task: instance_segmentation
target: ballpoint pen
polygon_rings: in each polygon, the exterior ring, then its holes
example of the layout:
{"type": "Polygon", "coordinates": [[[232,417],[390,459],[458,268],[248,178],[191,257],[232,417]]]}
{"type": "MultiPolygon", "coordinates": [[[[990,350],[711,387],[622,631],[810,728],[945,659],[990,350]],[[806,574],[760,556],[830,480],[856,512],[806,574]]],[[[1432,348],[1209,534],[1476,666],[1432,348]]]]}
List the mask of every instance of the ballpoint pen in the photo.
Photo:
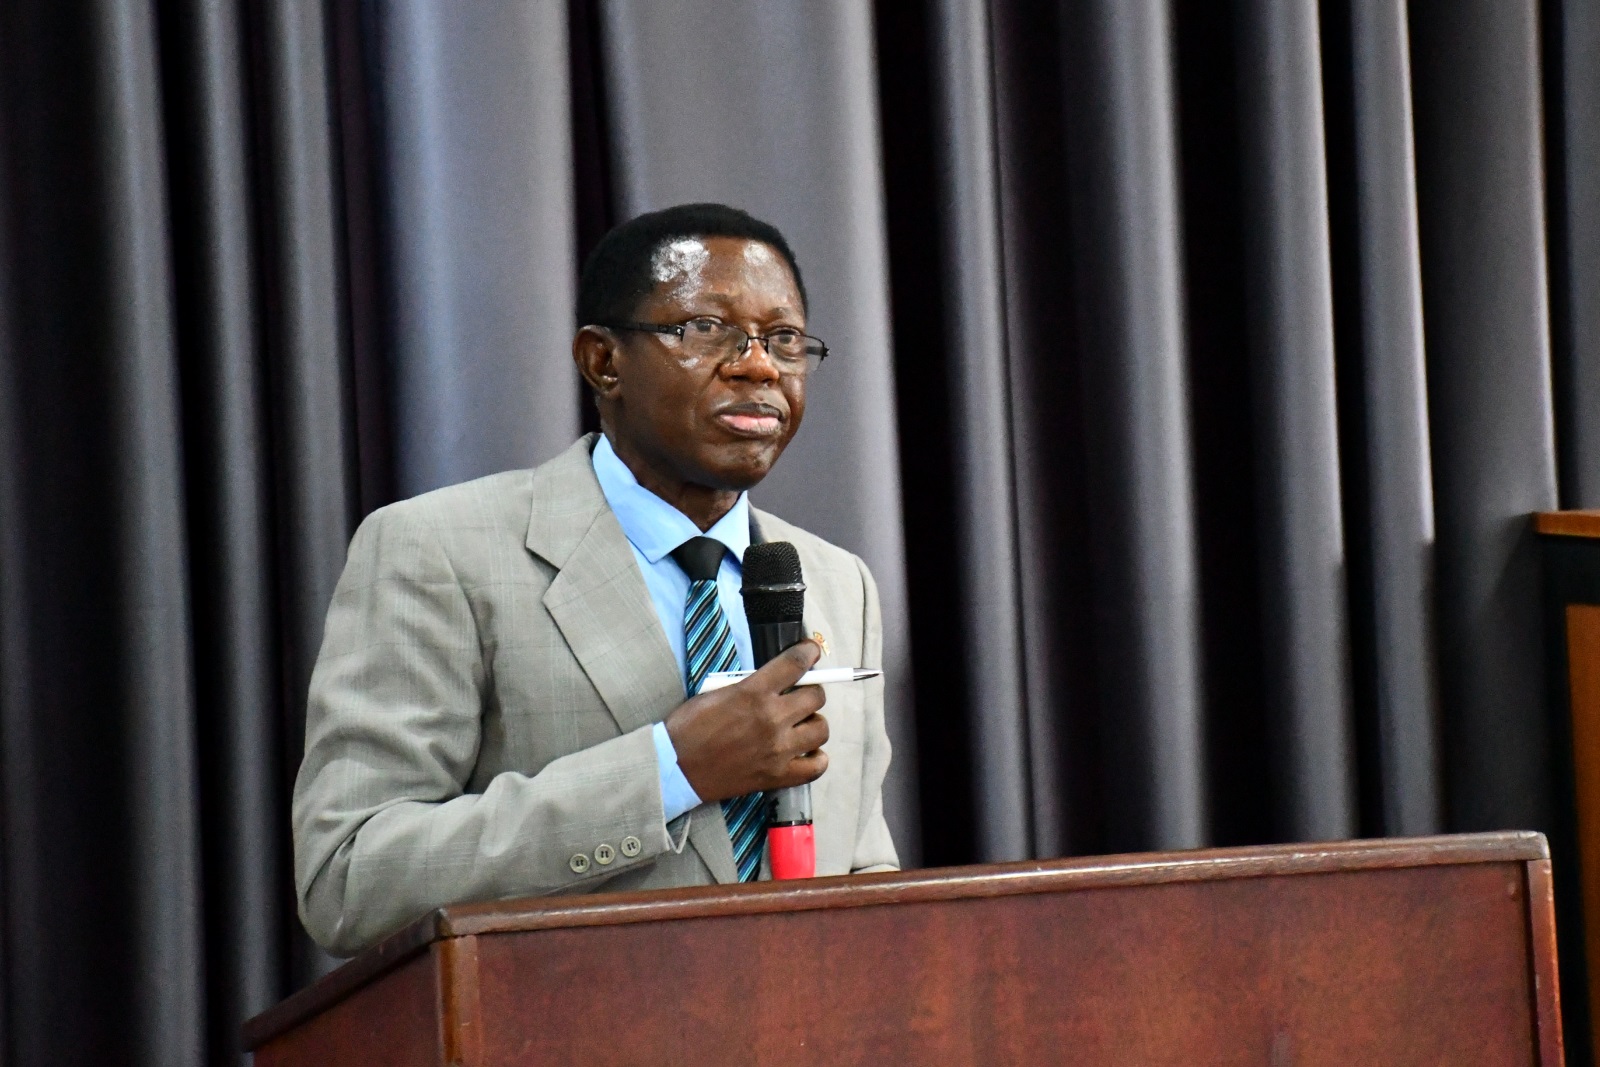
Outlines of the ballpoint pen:
{"type": "MultiPolygon", "coordinates": [[[[842,667],[811,670],[803,675],[793,685],[802,686],[861,681],[880,676],[882,671],[873,669],[842,667]]],[[[703,693],[730,686],[752,675],[754,671],[712,672],[706,675],[699,691],[703,693]]]]}

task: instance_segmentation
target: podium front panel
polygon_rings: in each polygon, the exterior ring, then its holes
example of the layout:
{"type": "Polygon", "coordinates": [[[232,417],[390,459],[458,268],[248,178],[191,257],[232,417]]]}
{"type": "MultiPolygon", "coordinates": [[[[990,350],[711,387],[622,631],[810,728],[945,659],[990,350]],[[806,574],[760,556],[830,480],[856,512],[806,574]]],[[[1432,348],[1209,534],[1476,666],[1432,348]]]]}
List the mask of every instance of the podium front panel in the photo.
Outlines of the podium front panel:
{"type": "MultiPolygon", "coordinates": [[[[453,1063],[468,1067],[552,1064],[766,1065],[770,1067],[890,1063],[1140,1065],[1560,1064],[1548,862],[1536,834],[1237,850],[817,880],[807,883],[474,906],[441,911],[413,961],[321,1006],[309,1000],[276,1021],[277,1040],[262,1044],[261,1067],[321,1063],[453,1063]],[[275,1058],[267,1049],[294,1047],[293,1035],[356,1004],[420,964],[437,976],[428,1059],[275,1058]]],[[[391,1002],[415,1004],[421,987],[414,978],[391,1002]]]]}

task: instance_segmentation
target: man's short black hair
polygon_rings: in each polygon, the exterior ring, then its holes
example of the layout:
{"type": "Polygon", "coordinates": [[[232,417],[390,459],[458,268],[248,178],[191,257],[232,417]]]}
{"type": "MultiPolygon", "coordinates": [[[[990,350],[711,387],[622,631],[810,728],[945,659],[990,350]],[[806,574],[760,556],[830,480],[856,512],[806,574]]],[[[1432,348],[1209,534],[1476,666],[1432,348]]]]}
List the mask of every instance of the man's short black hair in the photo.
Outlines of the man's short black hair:
{"type": "Polygon", "coordinates": [[[714,202],[679,205],[635,217],[613,228],[600,240],[585,262],[579,280],[576,313],[578,327],[632,319],[639,302],[653,290],[652,260],[657,250],[672,241],[688,238],[729,237],[760,241],[776,249],[789,265],[804,308],[808,300],[801,273],[792,250],[779,229],[738,209],[714,202]]]}

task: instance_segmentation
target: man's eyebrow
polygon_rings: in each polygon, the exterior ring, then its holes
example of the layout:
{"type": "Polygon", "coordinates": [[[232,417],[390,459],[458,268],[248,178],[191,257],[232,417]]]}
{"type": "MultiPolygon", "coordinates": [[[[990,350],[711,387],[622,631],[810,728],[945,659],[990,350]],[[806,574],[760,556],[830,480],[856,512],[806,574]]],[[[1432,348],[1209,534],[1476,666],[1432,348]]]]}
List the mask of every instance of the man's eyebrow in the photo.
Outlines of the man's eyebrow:
{"type": "MultiPolygon", "coordinates": [[[[731,306],[737,298],[737,294],[729,292],[704,291],[698,295],[708,302],[718,304],[725,308],[731,306]]],[[[768,310],[763,317],[772,318],[797,315],[796,310],[786,305],[779,305],[768,310]]]]}

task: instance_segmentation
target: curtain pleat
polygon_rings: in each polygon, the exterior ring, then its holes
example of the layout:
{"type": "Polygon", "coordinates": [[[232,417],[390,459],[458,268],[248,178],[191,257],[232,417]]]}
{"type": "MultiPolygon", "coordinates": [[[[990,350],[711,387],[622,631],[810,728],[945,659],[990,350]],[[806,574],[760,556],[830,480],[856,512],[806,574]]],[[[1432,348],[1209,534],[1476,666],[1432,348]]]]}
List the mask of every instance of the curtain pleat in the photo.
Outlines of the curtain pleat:
{"type": "MultiPolygon", "coordinates": [[[[342,314],[345,292],[340,272],[328,36],[321,8],[289,0],[260,0],[248,31],[255,47],[261,107],[256,146],[262,187],[264,342],[267,359],[277,502],[275,527],[283,708],[280,805],[288,801],[303,744],[305,696],[322,633],[323,618],[342,567],[355,519],[355,458],[347,327],[342,314]]],[[[330,968],[333,961],[301,935],[291,939],[291,973],[302,982],[330,968]]]]}
{"type": "Polygon", "coordinates": [[[377,141],[387,293],[382,303],[393,379],[396,492],[403,497],[497,471],[534,465],[554,456],[578,435],[579,380],[570,355],[574,295],[575,225],[566,8],[557,4],[440,4],[433,0],[373,0],[369,22],[373,60],[373,91],[381,102],[377,141]]]}
{"type": "MultiPolygon", "coordinates": [[[[1208,838],[1192,486],[1173,62],[1169,22],[1164,3],[1109,1],[1067,6],[1063,29],[1075,261],[1084,421],[1093,564],[1099,716],[1104,724],[1102,756],[1106,784],[1107,846],[1114,848],[1194,848],[1208,838]]],[[[1034,556],[1052,552],[1052,540],[1042,539],[1028,546],[1034,556]]],[[[1038,355],[1034,375],[1059,373],[1038,355]]]]}
{"type": "MultiPolygon", "coordinates": [[[[1101,754],[1092,613],[1069,607],[1093,603],[1094,568],[1089,546],[1088,471],[1076,442],[1087,414],[1079,376],[1067,370],[1069,356],[1080,344],[1070,295],[1073,291],[1068,163],[1065,116],[1068,99],[1060,77],[1065,39],[1053,6],[1021,2],[996,4],[989,13],[994,52],[995,120],[1011,418],[1011,436],[988,447],[1011,447],[1016,489],[1019,605],[1022,636],[1033,848],[1041,856],[1096,851],[1103,842],[1101,754]]],[[[916,201],[923,181],[913,161],[887,152],[892,212],[916,201]]],[[[967,862],[979,849],[945,834],[944,824],[925,819],[928,853],[938,850],[944,862],[967,862]]],[[[924,655],[937,622],[913,613],[919,693],[949,691],[923,682],[940,650],[924,655]]],[[[964,722],[979,710],[925,698],[919,701],[918,738],[932,734],[926,725],[941,718],[964,722]]],[[[891,245],[897,308],[908,303],[900,294],[920,257],[907,247],[904,227],[891,245]]],[[[924,796],[963,782],[964,753],[958,750],[945,759],[942,780],[926,782],[924,796]]],[[[883,52],[885,86],[909,81],[915,57],[883,52]]],[[[915,493],[939,489],[907,480],[907,517],[931,510],[915,493]]],[[[904,109],[885,91],[886,130],[906,121],[904,109]]],[[[888,15],[903,7],[880,3],[879,26],[889,26],[888,15]]],[[[941,448],[932,438],[924,442],[923,464],[941,448]]],[[[945,802],[957,810],[969,801],[958,791],[945,802]]],[[[929,197],[930,211],[938,212],[942,195],[929,197]]],[[[914,582],[914,595],[934,583],[914,582]]],[[[912,543],[926,539],[924,528],[912,543]]]]}
{"type": "Polygon", "coordinates": [[[100,166],[106,259],[104,381],[109,399],[102,431],[112,444],[104,491],[116,513],[110,551],[121,596],[110,618],[125,640],[115,676],[125,712],[116,788],[126,806],[128,875],[120,908],[132,980],[126,992],[133,1024],[125,1038],[134,1056],[147,1062],[198,1062],[203,1034],[204,970],[194,965],[201,955],[198,819],[188,585],[177,373],[168,246],[159,79],[153,11],[139,5],[104,4],[94,13],[91,44],[99,77],[94,99],[102,131],[100,166]]]}
{"type": "Polygon", "coordinates": [[[288,873],[281,856],[281,771],[262,754],[278,751],[284,694],[274,657],[276,646],[270,441],[259,307],[259,245],[251,226],[254,189],[246,115],[248,74],[239,12],[228,5],[195,3],[163,12],[170,186],[186,193],[173,199],[172,236],[186,483],[195,693],[204,869],[207,1044],[210,1062],[227,1062],[238,1053],[238,1021],[268,1007],[280,996],[286,951],[295,919],[283,889],[288,873]]]}
{"type": "Polygon", "coordinates": [[[1412,3],[1410,7],[1421,257],[1437,536],[1438,625],[1449,825],[1456,830],[1547,824],[1549,765],[1543,698],[1537,557],[1525,515],[1557,505],[1551,391],[1537,8],[1532,2],[1412,3]]]}
{"type": "Polygon", "coordinates": [[[1394,834],[1436,834],[1443,824],[1434,612],[1434,517],[1413,141],[1410,56],[1405,4],[1399,0],[1354,0],[1323,10],[1328,55],[1330,172],[1334,187],[1330,215],[1337,233],[1334,250],[1345,527],[1350,549],[1353,683],[1365,759],[1357,762],[1367,777],[1364,831],[1394,834]]]}
{"type": "Polygon", "coordinates": [[[1544,5],[1546,82],[1555,98],[1546,105],[1547,156],[1556,170],[1549,177],[1552,213],[1548,230],[1553,270],[1551,289],[1556,345],[1555,358],[1561,504],[1568,508],[1600,507],[1600,301],[1593,295],[1600,292],[1600,3],[1595,0],[1565,0],[1544,5]]]}
{"type": "Polygon", "coordinates": [[[0,734],[4,741],[6,1051],[22,1063],[113,1061],[186,1065],[201,1062],[206,978],[202,958],[194,704],[178,383],[172,311],[156,28],[148,7],[98,3],[81,12],[12,5],[0,19],[0,65],[7,88],[1,151],[8,190],[0,248],[7,259],[3,375],[8,420],[5,585],[4,692],[0,734]],[[62,87],[55,97],[16,91],[38,83],[62,87]]]}
{"type": "Polygon", "coordinates": [[[1274,771],[1275,833],[1291,839],[1336,839],[1355,831],[1350,714],[1346,573],[1337,444],[1332,300],[1320,55],[1315,4],[1307,0],[1281,2],[1242,3],[1237,18],[1246,310],[1256,448],[1255,476],[1267,733],[1274,771]]]}
{"type": "Polygon", "coordinates": [[[1011,451],[1011,412],[1000,235],[991,46],[986,12],[962,0],[942,0],[933,7],[935,121],[946,133],[938,162],[945,257],[943,332],[951,408],[948,417],[953,480],[949,485],[955,519],[954,555],[967,563],[954,576],[960,607],[959,618],[951,620],[962,632],[966,703],[992,712],[973,720],[969,754],[977,782],[974,817],[980,856],[989,861],[1016,860],[1034,854],[1018,580],[1016,509],[1011,451]]]}
{"type": "Polygon", "coordinates": [[[299,745],[304,687],[351,524],[345,348],[334,227],[337,216],[320,13],[303,7],[105,2],[74,7],[10,4],[0,16],[0,165],[7,192],[0,228],[3,463],[4,554],[0,558],[0,770],[4,791],[4,1054],[19,1063],[240,1063],[239,1024],[327,965],[293,921],[284,812],[299,745]]]}

